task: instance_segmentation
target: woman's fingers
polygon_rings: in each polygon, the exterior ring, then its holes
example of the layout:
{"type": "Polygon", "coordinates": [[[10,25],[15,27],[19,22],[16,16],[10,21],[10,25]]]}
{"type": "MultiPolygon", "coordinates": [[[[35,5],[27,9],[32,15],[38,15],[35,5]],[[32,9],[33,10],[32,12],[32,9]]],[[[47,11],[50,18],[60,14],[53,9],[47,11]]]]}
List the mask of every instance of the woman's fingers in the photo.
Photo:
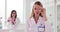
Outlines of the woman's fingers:
{"type": "Polygon", "coordinates": [[[44,8],[43,7],[41,12],[45,14],[46,13],[46,9],[44,8]]]}
{"type": "Polygon", "coordinates": [[[42,9],[44,14],[45,12],[46,14],[46,9],[45,8],[42,9]]]}
{"type": "Polygon", "coordinates": [[[43,8],[43,12],[42,13],[45,20],[47,20],[46,14],[46,10],[47,9],[43,8]]]}

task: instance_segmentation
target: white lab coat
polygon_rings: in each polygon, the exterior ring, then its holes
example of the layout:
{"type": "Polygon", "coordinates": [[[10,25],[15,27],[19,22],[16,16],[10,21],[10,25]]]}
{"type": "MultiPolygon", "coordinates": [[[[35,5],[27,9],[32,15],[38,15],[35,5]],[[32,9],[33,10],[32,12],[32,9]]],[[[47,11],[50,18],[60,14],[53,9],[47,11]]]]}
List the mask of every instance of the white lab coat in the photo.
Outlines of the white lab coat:
{"type": "Polygon", "coordinates": [[[39,17],[38,22],[36,25],[35,21],[33,17],[28,19],[27,18],[26,27],[27,32],[38,32],[38,25],[39,27],[40,23],[43,23],[45,26],[45,32],[51,32],[51,26],[48,21],[44,21],[42,17],[39,17]]]}
{"type": "Polygon", "coordinates": [[[20,19],[18,18],[16,18],[15,22],[17,23],[14,25],[11,23],[7,21],[7,29],[11,31],[8,32],[15,32],[16,30],[20,30],[20,19]]]}

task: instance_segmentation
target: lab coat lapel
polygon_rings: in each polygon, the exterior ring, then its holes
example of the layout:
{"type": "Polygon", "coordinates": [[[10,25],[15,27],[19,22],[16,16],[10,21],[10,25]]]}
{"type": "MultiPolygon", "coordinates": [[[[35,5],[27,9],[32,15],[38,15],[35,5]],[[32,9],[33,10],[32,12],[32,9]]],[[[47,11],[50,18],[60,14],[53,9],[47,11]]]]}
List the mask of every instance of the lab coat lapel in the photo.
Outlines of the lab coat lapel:
{"type": "Polygon", "coordinates": [[[35,22],[34,18],[32,16],[31,21],[36,25],[38,25],[38,23],[40,22],[40,18],[42,17],[39,17],[37,24],[35,22]]]}

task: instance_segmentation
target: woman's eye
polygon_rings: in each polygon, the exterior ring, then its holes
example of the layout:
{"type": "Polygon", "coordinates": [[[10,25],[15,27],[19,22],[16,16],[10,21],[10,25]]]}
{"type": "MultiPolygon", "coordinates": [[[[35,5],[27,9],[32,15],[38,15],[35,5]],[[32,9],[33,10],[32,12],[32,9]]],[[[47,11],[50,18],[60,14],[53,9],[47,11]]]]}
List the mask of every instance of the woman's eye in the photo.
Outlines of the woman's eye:
{"type": "Polygon", "coordinates": [[[36,8],[35,9],[36,11],[36,8]]]}

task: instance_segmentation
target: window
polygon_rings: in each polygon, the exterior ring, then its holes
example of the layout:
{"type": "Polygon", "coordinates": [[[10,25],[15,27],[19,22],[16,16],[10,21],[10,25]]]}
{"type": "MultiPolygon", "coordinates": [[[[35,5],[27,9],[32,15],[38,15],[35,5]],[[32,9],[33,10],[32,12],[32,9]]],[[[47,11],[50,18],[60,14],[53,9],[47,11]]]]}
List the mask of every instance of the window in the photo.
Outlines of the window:
{"type": "Polygon", "coordinates": [[[16,10],[17,12],[17,18],[18,16],[22,24],[24,22],[23,19],[23,0],[7,0],[7,9],[6,13],[7,11],[6,15],[7,13],[6,19],[7,17],[6,21],[8,18],[8,16],[9,18],[12,10],[16,10]]]}

